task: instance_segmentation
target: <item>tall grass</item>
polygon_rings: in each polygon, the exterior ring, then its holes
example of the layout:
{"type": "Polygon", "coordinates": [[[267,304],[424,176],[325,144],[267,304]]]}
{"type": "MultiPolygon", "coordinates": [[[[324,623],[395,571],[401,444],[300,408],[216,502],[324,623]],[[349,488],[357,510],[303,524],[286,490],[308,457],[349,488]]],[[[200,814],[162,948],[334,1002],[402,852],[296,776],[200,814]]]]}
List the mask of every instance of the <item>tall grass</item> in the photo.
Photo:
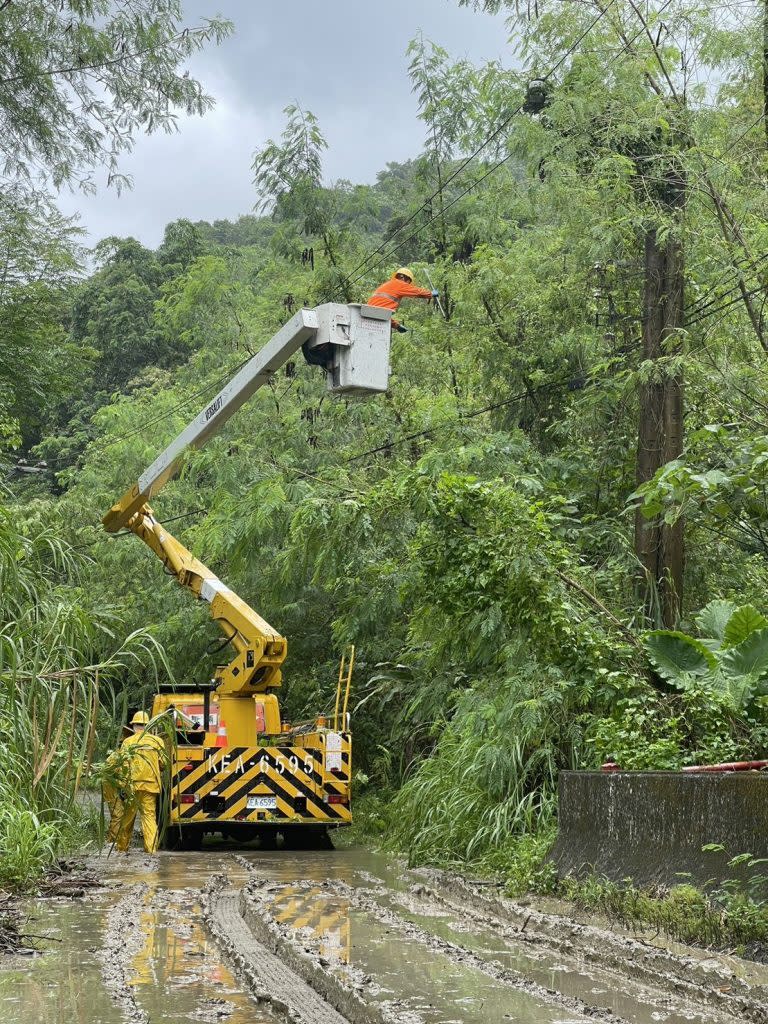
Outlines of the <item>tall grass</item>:
{"type": "Polygon", "coordinates": [[[452,719],[437,725],[439,736],[432,754],[423,761],[393,800],[391,830],[396,843],[408,850],[411,862],[461,862],[482,858],[512,837],[536,832],[553,820],[558,771],[575,765],[581,737],[573,687],[545,672],[522,673],[518,676],[479,683],[459,701],[452,719]]]}
{"type": "Polygon", "coordinates": [[[122,639],[117,636],[115,614],[91,609],[87,596],[78,586],[81,561],[71,547],[44,527],[27,536],[0,505],[0,887],[21,888],[30,885],[43,869],[73,841],[88,816],[87,803],[79,798],[83,787],[88,780],[99,745],[111,736],[118,713],[115,683],[133,667],[153,668],[163,657],[152,638],[142,630],[122,639]]]}

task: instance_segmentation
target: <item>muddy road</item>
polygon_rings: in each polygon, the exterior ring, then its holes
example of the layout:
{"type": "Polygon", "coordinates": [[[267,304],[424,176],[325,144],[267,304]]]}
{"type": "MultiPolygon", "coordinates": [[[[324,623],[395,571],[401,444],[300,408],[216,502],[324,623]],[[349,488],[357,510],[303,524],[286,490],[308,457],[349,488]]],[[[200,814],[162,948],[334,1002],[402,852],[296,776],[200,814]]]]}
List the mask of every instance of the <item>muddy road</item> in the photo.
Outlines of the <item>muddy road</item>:
{"type": "Polygon", "coordinates": [[[501,900],[493,889],[428,871],[407,871],[391,860],[364,850],[305,852],[240,850],[224,844],[200,852],[98,857],[88,862],[104,885],[80,898],[31,901],[27,931],[46,937],[39,954],[0,961],[0,1021],[6,1024],[176,1024],[225,1020],[233,1024],[345,1024],[475,1024],[510,1021],[519,1024],[737,1024],[768,1024],[768,969],[736,960],[665,947],[657,938],[609,932],[536,907],[501,900]]]}

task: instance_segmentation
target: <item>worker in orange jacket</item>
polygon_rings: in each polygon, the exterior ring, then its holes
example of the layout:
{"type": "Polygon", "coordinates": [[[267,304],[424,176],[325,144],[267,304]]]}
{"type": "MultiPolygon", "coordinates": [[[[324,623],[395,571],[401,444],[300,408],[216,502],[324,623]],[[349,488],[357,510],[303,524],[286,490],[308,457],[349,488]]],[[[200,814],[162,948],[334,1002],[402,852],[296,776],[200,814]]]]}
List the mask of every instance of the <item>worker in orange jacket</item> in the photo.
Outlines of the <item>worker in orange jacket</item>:
{"type": "MultiPolygon", "coordinates": [[[[397,311],[403,298],[422,298],[430,301],[438,298],[438,290],[423,289],[413,286],[413,272],[408,267],[400,267],[389,280],[380,285],[374,293],[368,300],[367,305],[377,306],[397,311]]],[[[393,318],[391,322],[393,329],[401,333],[405,332],[406,328],[393,318]]]]}

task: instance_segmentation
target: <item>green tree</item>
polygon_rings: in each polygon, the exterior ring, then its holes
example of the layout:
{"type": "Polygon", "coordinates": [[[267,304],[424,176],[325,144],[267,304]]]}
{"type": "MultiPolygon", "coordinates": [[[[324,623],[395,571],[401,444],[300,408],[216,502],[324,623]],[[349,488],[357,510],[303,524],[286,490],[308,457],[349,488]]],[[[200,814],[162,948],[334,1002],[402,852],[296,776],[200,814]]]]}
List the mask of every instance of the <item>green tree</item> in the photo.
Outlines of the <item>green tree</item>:
{"type": "Polygon", "coordinates": [[[192,29],[182,25],[182,6],[179,0],[63,0],[45,0],[34,3],[5,2],[0,16],[0,138],[6,176],[30,180],[42,177],[57,187],[67,183],[91,188],[95,169],[106,167],[108,183],[120,188],[130,181],[119,169],[119,156],[131,150],[137,132],[169,131],[175,128],[177,113],[203,114],[214,102],[183,67],[187,59],[209,42],[221,42],[232,30],[231,23],[220,18],[205,19],[203,24],[192,29]]]}
{"type": "Polygon", "coordinates": [[[188,220],[183,218],[168,224],[165,228],[162,242],[157,251],[157,257],[164,267],[166,275],[176,275],[186,270],[192,262],[202,254],[205,248],[205,242],[199,227],[188,220]]]}
{"type": "Polygon", "coordinates": [[[14,187],[0,192],[0,451],[35,443],[51,409],[59,402],[72,397],[83,377],[83,367],[90,364],[90,352],[72,344],[65,330],[68,297],[80,268],[81,255],[80,231],[73,220],[62,216],[43,193],[14,187]]]}
{"type": "Polygon", "coordinates": [[[297,258],[301,249],[296,233],[306,240],[318,239],[329,265],[317,285],[325,300],[343,295],[348,302],[354,298],[350,283],[343,272],[343,262],[355,253],[355,241],[351,227],[350,206],[357,207],[355,219],[372,213],[369,190],[355,189],[347,182],[339,182],[332,186],[324,184],[322,176],[322,155],[327,145],[315,115],[297,105],[290,105],[284,109],[287,121],[279,142],[271,139],[253,157],[253,182],[259,196],[256,208],[261,211],[270,210],[275,218],[287,229],[277,241],[283,252],[297,258]]]}
{"type": "Polygon", "coordinates": [[[178,357],[178,349],[158,332],[154,323],[155,303],[159,297],[163,273],[156,255],[133,239],[108,238],[96,245],[95,256],[100,268],[78,291],[73,303],[71,332],[73,341],[96,351],[99,358],[93,374],[93,389],[97,392],[113,392],[121,389],[147,366],[167,365],[178,357]]]}

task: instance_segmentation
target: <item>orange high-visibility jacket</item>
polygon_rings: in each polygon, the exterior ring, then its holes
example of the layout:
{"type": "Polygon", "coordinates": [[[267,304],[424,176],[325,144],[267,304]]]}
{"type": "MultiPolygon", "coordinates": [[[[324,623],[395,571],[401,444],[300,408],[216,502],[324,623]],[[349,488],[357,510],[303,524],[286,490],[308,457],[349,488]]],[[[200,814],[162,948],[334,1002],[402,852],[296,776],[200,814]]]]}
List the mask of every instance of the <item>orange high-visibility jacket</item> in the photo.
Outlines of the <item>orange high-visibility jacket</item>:
{"type": "Polygon", "coordinates": [[[383,307],[396,311],[402,299],[407,298],[417,298],[432,299],[432,290],[418,288],[407,282],[393,277],[380,285],[367,302],[368,305],[383,307]]]}

